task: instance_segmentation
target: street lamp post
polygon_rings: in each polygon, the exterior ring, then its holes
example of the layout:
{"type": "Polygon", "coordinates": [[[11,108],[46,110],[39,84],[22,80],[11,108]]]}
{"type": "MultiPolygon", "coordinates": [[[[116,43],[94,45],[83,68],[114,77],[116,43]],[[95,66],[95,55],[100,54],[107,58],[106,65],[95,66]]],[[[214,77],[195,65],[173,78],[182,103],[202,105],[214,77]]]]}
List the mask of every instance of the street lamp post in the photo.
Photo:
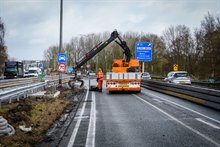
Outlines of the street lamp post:
{"type": "MultiPolygon", "coordinates": [[[[62,18],[63,12],[63,0],[60,0],[60,28],[59,43],[59,48],[58,53],[61,53],[62,45],[62,26],[63,16],[62,18]]],[[[61,87],[62,83],[62,74],[63,73],[59,72],[59,84],[61,87]]]]}

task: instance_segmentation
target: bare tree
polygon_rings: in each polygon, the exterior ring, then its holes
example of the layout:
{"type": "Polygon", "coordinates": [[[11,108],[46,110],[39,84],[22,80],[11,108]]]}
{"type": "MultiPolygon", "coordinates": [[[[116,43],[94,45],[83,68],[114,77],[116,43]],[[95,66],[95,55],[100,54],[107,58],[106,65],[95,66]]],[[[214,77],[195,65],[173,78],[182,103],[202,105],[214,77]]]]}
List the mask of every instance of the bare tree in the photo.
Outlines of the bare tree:
{"type": "Polygon", "coordinates": [[[53,71],[57,71],[57,60],[58,50],[58,46],[51,46],[46,50],[44,52],[44,59],[49,63],[48,68],[50,68],[52,72],[53,71]]]}
{"type": "Polygon", "coordinates": [[[4,36],[5,38],[5,33],[6,31],[5,26],[0,16],[0,75],[2,75],[3,71],[4,63],[7,59],[7,47],[5,45],[4,36]]]}
{"type": "Polygon", "coordinates": [[[220,50],[220,29],[219,17],[215,17],[209,13],[208,13],[201,22],[201,29],[203,40],[202,44],[203,50],[203,59],[202,64],[206,66],[203,66],[203,70],[205,70],[208,75],[204,75],[207,76],[220,76],[220,60],[219,56],[220,50]]]}
{"type": "Polygon", "coordinates": [[[190,55],[192,51],[193,53],[194,42],[191,36],[190,29],[184,25],[179,25],[175,27],[173,26],[172,26],[165,30],[163,36],[164,40],[166,44],[166,58],[170,67],[170,69],[172,69],[172,65],[176,63],[177,64],[179,65],[180,70],[188,70],[189,68],[189,64],[191,59],[190,55]]]}

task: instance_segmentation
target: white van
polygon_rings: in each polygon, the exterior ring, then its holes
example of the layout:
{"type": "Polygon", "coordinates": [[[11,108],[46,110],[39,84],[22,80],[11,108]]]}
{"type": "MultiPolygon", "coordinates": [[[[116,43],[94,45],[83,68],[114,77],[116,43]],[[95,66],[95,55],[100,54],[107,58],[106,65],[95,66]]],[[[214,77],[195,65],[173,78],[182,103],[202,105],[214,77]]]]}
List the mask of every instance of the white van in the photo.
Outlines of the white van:
{"type": "Polygon", "coordinates": [[[38,75],[42,74],[41,69],[37,67],[31,67],[30,69],[29,67],[28,75],[31,77],[38,77],[38,75]]]}

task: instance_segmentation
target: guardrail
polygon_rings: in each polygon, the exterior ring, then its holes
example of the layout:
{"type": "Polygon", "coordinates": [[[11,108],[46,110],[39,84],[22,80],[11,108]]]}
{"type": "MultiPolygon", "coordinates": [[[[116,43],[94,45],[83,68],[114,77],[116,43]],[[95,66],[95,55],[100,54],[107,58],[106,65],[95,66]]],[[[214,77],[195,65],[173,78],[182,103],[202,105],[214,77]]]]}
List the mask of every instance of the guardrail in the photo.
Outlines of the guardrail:
{"type": "MultiPolygon", "coordinates": [[[[58,84],[59,86],[59,81],[58,79],[54,79],[43,82],[36,83],[29,85],[15,88],[5,91],[1,92],[0,95],[0,107],[2,102],[7,102],[11,103],[13,99],[18,101],[22,98],[24,98],[28,97],[29,94],[36,93],[36,92],[44,90],[47,87],[57,87],[58,84]]],[[[63,84],[68,82],[69,81],[69,77],[64,77],[66,78],[62,78],[62,82],[63,84]]]]}
{"type": "Polygon", "coordinates": [[[0,105],[2,101],[3,102],[9,101],[7,102],[11,103],[12,101],[12,100],[16,99],[18,102],[20,98],[26,98],[28,95],[29,94],[45,89],[45,88],[47,84],[46,82],[40,82],[42,83],[38,83],[25,86],[17,88],[16,88],[6,91],[0,93],[0,105]]]}
{"type": "Polygon", "coordinates": [[[220,89],[220,81],[219,83],[215,82],[217,83],[211,83],[207,81],[199,81],[193,80],[190,82],[194,85],[198,85],[199,86],[212,88],[216,89],[220,89]]]}
{"type": "Polygon", "coordinates": [[[152,79],[160,80],[164,80],[165,77],[161,76],[151,76],[152,79]]]}
{"type": "Polygon", "coordinates": [[[218,90],[210,89],[206,88],[196,87],[184,85],[180,85],[172,84],[156,81],[148,80],[144,80],[146,81],[142,81],[141,86],[145,88],[147,88],[156,91],[171,95],[188,100],[193,102],[207,106],[213,108],[220,110],[220,91],[218,90]]]}
{"type": "MultiPolygon", "coordinates": [[[[192,85],[197,85],[201,87],[206,87],[216,89],[220,89],[220,82],[218,83],[211,83],[207,81],[203,81],[195,80],[192,79],[191,81],[192,85]]],[[[161,81],[165,82],[164,81],[164,78],[166,77],[160,76],[151,76],[152,80],[161,81]]]]}
{"type": "MultiPolygon", "coordinates": [[[[55,79],[47,81],[48,86],[50,87],[52,85],[57,85],[55,86],[59,85],[59,79],[55,79]]],[[[70,77],[64,77],[66,78],[62,78],[62,83],[65,84],[63,83],[68,83],[68,82],[70,79],[70,77]]]]}
{"type": "Polygon", "coordinates": [[[0,83],[0,89],[5,88],[17,86],[22,85],[28,84],[36,82],[38,82],[41,80],[35,77],[32,78],[25,78],[13,79],[1,80],[0,83]]]}

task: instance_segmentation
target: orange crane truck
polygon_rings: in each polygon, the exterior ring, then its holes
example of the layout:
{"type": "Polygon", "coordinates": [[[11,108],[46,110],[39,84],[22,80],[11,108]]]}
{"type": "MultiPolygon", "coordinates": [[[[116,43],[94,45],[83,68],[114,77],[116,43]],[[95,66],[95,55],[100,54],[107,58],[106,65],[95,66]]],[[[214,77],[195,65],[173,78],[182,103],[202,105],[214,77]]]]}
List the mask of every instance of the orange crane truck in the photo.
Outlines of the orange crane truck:
{"type": "Polygon", "coordinates": [[[83,85],[83,81],[81,80],[77,77],[77,70],[83,65],[97,54],[109,44],[113,41],[115,41],[123,50],[126,58],[124,59],[115,59],[112,65],[112,72],[108,72],[106,75],[106,87],[109,92],[116,91],[134,91],[139,92],[141,91],[140,84],[141,79],[140,66],[139,60],[133,59],[131,59],[131,55],[129,47],[128,47],[126,42],[122,40],[117,31],[116,30],[111,33],[111,34],[110,38],[103,42],[101,42],[97,45],[91,50],[87,53],[77,62],[76,61],[76,66],[72,67],[75,72],[75,78],[69,81],[69,85],[74,88],[74,82],[76,81],[80,81],[82,82],[81,86],[83,85]]]}
{"type": "Polygon", "coordinates": [[[134,59],[130,59],[128,62],[122,59],[116,59],[113,61],[112,68],[112,72],[110,72],[106,73],[106,88],[110,93],[114,91],[130,91],[139,92],[141,91],[141,87],[140,85],[141,79],[140,66],[139,60],[134,59]]]}

